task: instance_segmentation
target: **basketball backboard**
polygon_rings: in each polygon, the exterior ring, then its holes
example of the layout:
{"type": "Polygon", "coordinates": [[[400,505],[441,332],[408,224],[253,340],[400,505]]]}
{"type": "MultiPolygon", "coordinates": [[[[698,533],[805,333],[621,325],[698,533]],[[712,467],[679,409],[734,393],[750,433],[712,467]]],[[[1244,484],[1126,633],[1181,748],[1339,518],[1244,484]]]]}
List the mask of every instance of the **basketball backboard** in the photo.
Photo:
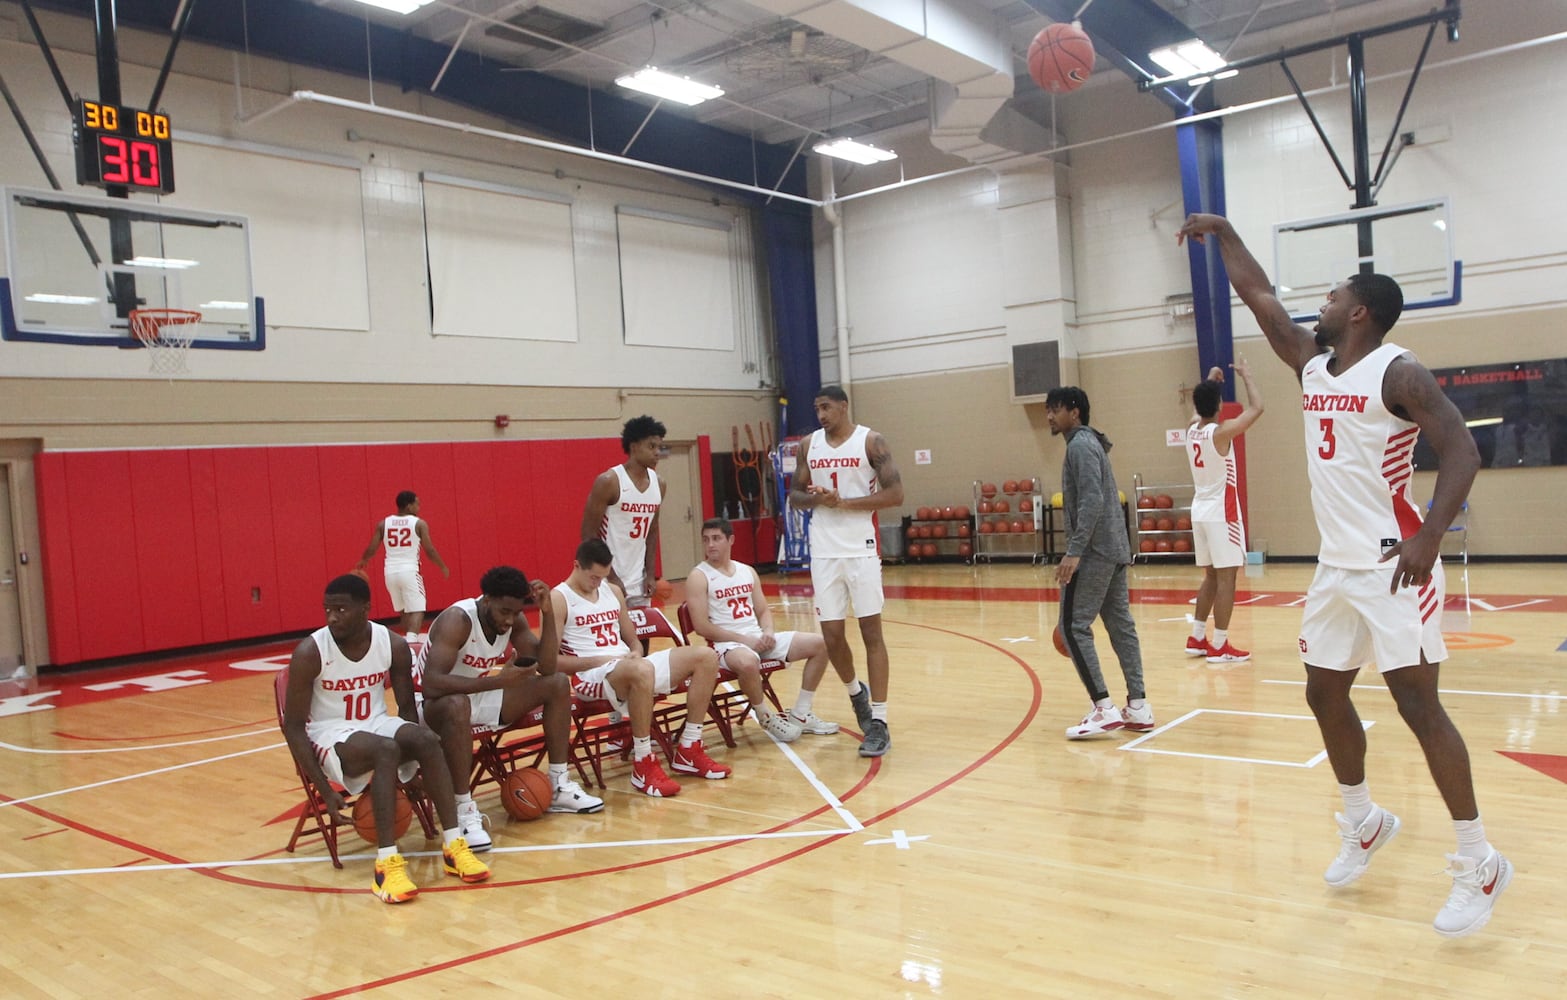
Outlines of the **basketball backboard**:
{"type": "Polygon", "coordinates": [[[192,348],[262,350],[265,346],[263,303],[253,292],[248,221],[242,216],[178,209],[147,202],[20,188],[2,188],[7,272],[0,280],[0,333],[8,340],[118,346],[137,346],[129,325],[132,309],[182,309],[202,313],[192,348]]]}
{"type": "Polygon", "coordinates": [[[1458,304],[1461,297],[1461,263],[1454,259],[1450,201],[1445,197],[1394,206],[1375,206],[1322,217],[1279,223],[1274,228],[1277,296],[1298,323],[1314,318],[1328,291],[1336,284],[1365,269],[1393,277],[1403,289],[1406,310],[1458,304]]]}

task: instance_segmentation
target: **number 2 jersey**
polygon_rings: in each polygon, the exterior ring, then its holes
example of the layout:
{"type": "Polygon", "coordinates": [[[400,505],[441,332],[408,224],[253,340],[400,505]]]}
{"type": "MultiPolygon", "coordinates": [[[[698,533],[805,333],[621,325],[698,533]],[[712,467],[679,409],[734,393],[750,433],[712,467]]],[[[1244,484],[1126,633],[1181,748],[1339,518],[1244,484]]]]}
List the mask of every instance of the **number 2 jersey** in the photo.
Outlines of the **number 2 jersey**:
{"type": "Polygon", "coordinates": [[[1321,564],[1348,569],[1375,569],[1388,548],[1420,530],[1422,519],[1412,493],[1413,455],[1420,427],[1390,412],[1383,402],[1383,382],[1388,365],[1408,351],[1387,342],[1337,376],[1328,370],[1333,353],[1315,355],[1302,369],[1302,399],[1307,460],[1315,516],[1321,540],[1318,559],[1321,564]]]}
{"type": "Polygon", "coordinates": [[[708,581],[708,619],[715,627],[750,636],[758,636],[764,634],[753,607],[753,586],[756,576],[749,565],[731,560],[731,573],[726,575],[706,561],[695,567],[708,581]]]}
{"type": "Polygon", "coordinates": [[[329,627],[324,626],[310,635],[320,654],[321,670],[313,685],[312,698],[307,721],[307,733],[315,743],[318,731],[339,726],[344,722],[366,723],[389,715],[384,691],[388,685],[391,660],[390,630],[378,623],[370,622],[371,641],[365,656],[357,661],[349,659],[337,646],[329,627]]]}
{"type": "Polygon", "coordinates": [[[590,600],[577,592],[565,581],[553,589],[564,596],[566,604],[566,615],[561,627],[560,650],[562,654],[578,657],[611,656],[629,656],[631,651],[622,638],[620,623],[621,604],[607,580],[601,584],[594,598],[590,600]]]}

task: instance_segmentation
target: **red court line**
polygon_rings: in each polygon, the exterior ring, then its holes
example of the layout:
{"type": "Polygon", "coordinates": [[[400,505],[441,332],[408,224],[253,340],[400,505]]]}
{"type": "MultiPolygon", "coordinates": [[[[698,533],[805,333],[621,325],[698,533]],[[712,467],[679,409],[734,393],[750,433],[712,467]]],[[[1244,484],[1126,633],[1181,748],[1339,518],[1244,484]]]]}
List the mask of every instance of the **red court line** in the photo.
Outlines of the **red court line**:
{"type": "Polygon", "coordinates": [[[269,724],[275,725],[275,718],[268,717],[261,719],[214,728],[176,733],[106,736],[88,736],[71,733],[61,730],[53,730],[51,734],[62,739],[86,742],[113,742],[120,743],[138,740],[163,740],[205,735],[269,724]]]}
{"type": "MultiPolygon", "coordinates": [[[[315,995],[311,1000],[323,1000],[408,981],[597,927],[691,897],[805,855],[840,840],[842,836],[824,836],[822,840],[694,887],[573,925],[447,961],[337,990],[315,995]]],[[[917,623],[894,622],[967,639],[988,647],[1015,661],[1029,678],[1032,686],[1032,697],[1026,713],[1012,731],[972,763],[941,782],[876,816],[871,822],[878,822],[922,801],[983,766],[1022,735],[1037,715],[1042,699],[1042,687],[1038,676],[1028,664],[1011,651],[969,634],[917,623]]],[[[872,766],[881,762],[875,758],[872,766]]]]}

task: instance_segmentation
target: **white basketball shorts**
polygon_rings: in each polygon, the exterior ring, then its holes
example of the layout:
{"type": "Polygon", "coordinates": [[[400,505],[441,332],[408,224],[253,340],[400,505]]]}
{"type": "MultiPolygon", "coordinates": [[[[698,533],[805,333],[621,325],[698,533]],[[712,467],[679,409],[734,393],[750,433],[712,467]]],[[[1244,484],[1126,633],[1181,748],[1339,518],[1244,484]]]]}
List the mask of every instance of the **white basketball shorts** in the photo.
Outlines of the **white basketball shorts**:
{"type": "Polygon", "coordinates": [[[1408,587],[1389,594],[1395,563],[1391,561],[1380,569],[1352,570],[1320,565],[1308,590],[1298,643],[1303,663],[1332,670],[1353,670],[1374,662],[1380,673],[1425,662],[1436,664],[1448,658],[1441,630],[1442,609],[1445,598],[1445,575],[1440,561],[1434,568],[1430,582],[1418,588],[1408,587]]]}
{"type": "Polygon", "coordinates": [[[880,615],[884,605],[880,556],[871,555],[820,559],[812,557],[811,567],[815,612],[818,621],[843,621],[851,612],[856,619],[880,615]]]}

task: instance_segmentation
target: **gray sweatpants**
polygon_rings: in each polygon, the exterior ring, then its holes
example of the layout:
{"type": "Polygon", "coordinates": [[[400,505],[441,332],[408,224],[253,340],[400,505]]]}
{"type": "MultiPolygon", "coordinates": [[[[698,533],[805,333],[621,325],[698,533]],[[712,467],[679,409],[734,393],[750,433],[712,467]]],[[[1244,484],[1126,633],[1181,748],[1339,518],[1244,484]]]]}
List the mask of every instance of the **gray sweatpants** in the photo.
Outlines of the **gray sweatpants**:
{"type": "Polygon", "coordinates": [[[1100,667],[1091,629],[1095,617],[1102,617],[1125,680],[1129,699],[1145,698],[1140,645],[1130,610],[1126,566],[1084,556],[1070,582],[1061,591],[1061,628],[1080,678],[1092,699],[1096,702],[1109,696],[1100,667]]]}

